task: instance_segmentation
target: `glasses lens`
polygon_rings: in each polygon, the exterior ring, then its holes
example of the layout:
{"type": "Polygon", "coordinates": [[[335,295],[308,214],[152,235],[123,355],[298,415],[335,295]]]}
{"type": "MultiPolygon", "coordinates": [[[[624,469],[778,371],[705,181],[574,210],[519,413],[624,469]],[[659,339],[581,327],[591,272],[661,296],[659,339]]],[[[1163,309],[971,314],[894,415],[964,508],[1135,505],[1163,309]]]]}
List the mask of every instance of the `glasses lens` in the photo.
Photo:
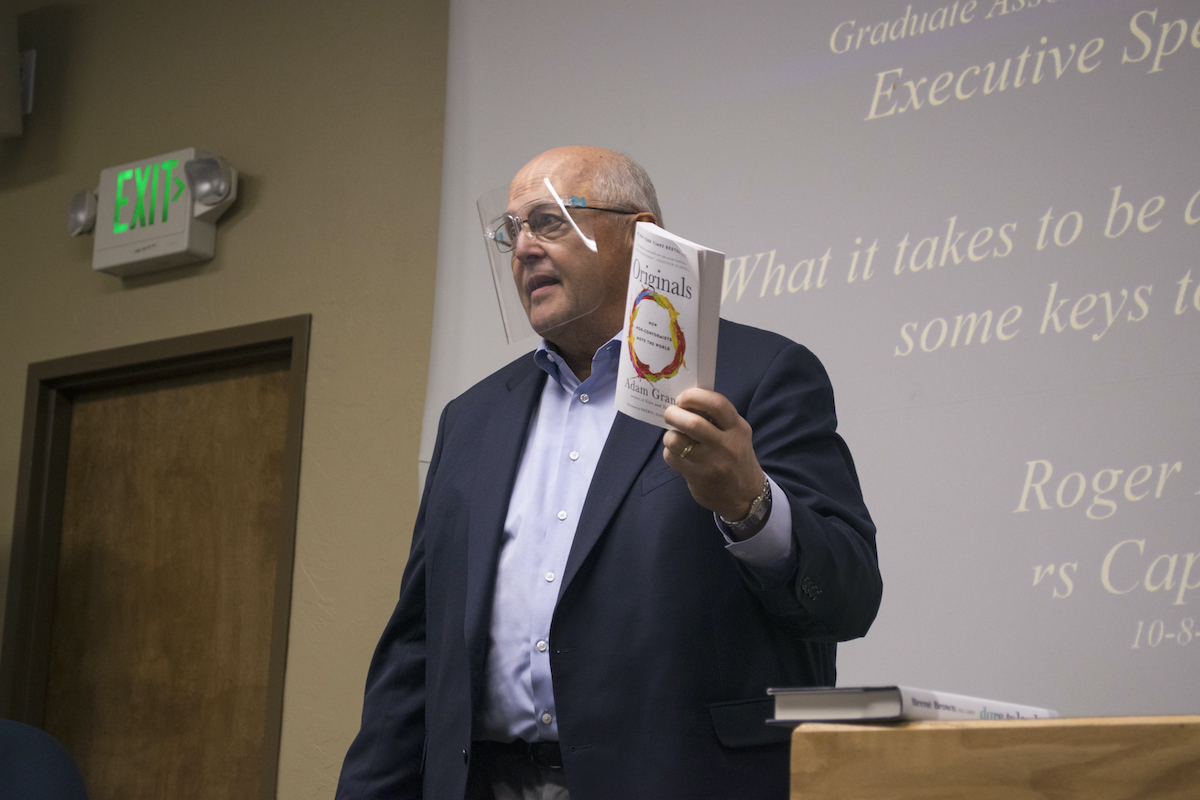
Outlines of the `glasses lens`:
{"type": "Polygon", "coordinates": [[[527,221],[532,233],[539,238],[550,239],[558,238],[569,231],[569,222],[565,219],[557,205],[547,205],[536,206],[529,213],[527,221]]]}
{"type": "Polygon", "coordinates": [[[492,221],[486,228],[486,236],[493,241],[501,252],[510,252],[515,245],[516,239],[519,233],[521,224],[520,220],[511,214],[505,214],[492,221]]]}
{"type": "Polygon", "coordinates": [[[531,234],[536,237],[549,240],[559,238],[570,231],[569,223],[556,205],[546,204],[531,208],[525,221],[511,212],[497,218],[488,225],[486,234],[502,252],[509,252],[514,248],[522,226],[528,224],[531,234]]]}

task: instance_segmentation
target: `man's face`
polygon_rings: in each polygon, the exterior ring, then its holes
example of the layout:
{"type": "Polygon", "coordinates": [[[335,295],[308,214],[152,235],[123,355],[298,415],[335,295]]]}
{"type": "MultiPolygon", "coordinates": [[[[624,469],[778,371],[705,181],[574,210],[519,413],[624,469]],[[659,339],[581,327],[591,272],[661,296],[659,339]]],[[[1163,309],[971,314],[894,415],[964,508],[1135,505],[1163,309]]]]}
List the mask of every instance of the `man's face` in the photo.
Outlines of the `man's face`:
{"type": "MultiPolygon", "coordinates": [[[[516,240],[511,261],[514,280],[525,311],[534,330],[555,344],[581,335],[602,341],[618,332],[623,314],[631,248],[626,229],[633,226],[628,217],[585,209],[572,212],[581,228],[596,241],[598,252],[592,253],[568,222],[562,236],[534,237],[526,225],[516,240]]],[[[560,196],[585,196],[592,202],[603,199],[589,197],[590,181],[583,176],[587,168],[573,159],[543,155],[522,169],[510,186],[508,211],[524,218],[538,205],[549,204],[555,214],[562,215],[543,179],[547,177],[560,196]]]]}

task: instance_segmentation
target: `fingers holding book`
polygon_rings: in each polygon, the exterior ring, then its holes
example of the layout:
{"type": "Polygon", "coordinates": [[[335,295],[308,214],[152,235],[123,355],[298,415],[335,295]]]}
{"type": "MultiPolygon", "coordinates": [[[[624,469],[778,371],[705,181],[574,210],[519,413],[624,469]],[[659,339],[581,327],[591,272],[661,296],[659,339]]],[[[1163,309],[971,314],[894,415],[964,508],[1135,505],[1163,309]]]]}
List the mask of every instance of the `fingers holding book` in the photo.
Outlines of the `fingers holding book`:
{"type": "Polygon", "coordinates": [[[763,472],[754,453],[751,427],[724,396],[716,392],[694,388],[681,392],[676,402],[664,411],[664,420],[673,428],[664,434],[663,459],[684,477],[695,500],[702,506],[729,520],[743,519],[762,490],[763,472]]]}

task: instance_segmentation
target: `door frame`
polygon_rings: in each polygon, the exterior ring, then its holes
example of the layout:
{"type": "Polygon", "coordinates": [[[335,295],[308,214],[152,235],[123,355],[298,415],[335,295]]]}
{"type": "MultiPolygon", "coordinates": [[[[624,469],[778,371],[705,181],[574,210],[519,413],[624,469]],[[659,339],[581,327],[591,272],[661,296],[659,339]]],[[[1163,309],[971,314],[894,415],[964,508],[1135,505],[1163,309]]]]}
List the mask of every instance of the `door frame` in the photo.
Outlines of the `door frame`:
{"type": "Polygon", "coordinates": [[[305,391],[311,314],[273,320],[29,364],[17,488],[17,496],[0,663],[0,716],[39,727],[44,723],[53,609],[57,577],[73,399],[79,393],[128,386],[290,357],[286,435],[284,451],[281,524],[277,536],[276,573],[264,729],[264,759],[260,796],[267,800],[275,797],[291,599],[305,391]]]}

